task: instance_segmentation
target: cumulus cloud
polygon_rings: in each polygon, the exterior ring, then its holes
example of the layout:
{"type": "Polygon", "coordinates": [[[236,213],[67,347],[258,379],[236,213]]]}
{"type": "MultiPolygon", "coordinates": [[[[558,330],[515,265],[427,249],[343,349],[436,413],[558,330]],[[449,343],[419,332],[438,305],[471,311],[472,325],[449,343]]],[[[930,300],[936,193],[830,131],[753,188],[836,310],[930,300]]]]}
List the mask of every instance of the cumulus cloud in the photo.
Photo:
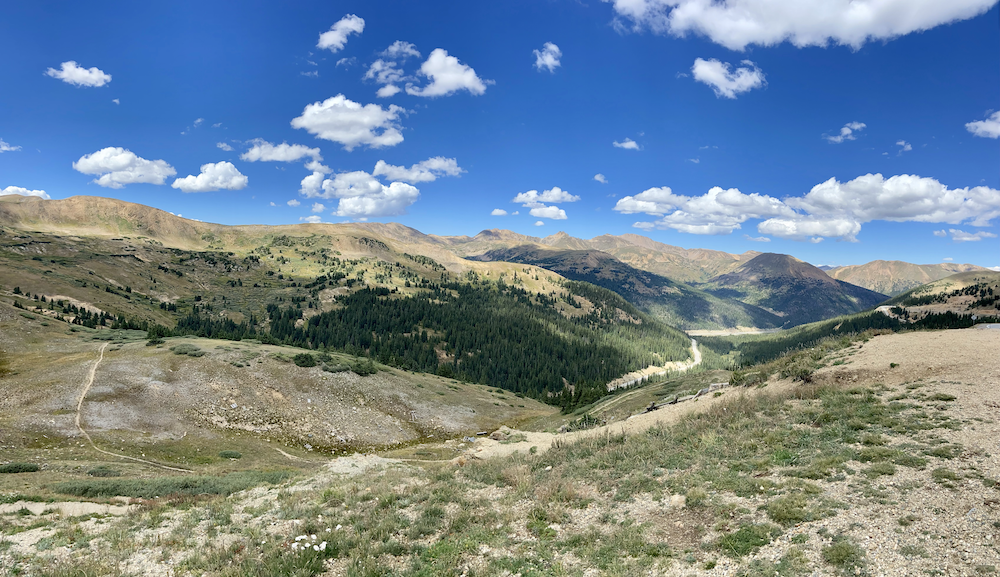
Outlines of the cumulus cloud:
{"type": "Polygon", "coordinates": [[[705,60],[697,57],[692,68],[692,75],[695,80],[711,86],[717,97],[733,99],[739,94],[766,85],[765,74],[751,61],[745,59],[741,63],[745,66],[737,68],[733,71],[730,64],[721,62],[716,59],[705,60]]]}
{"type": "Polygon", "coordinates": [[[534,226],[544,226],[545,223],[543,221],[539,220],[534,223],[534,226]]]}
{"type": "Polygon", "coordinates": [[[466,90],[475,95],[480,95],[485,92],[487,84],[492,84],[492,81],[483,81],[470,66],[461,63],[456,57],[450,56],[446,50],[438,48],[431,52],[428,58],[420,67],[419,74],[430,79],[430,83],[421,89],[411,84],[406,84],[406,92],[411,95],[426,97],[446,96],[461,90],[466,90]]]}
{"type": "Polygon", "coordinates": [[[216,163],[208,163],[201,166],[199,176],[192,175],[175,179],[171,186],[186,193],[215,191],[220,189],[233,190],[240,190],[246,187],[248,183],[248,177],[240,173],[233,164],[224,161],[216,163]]]}
{"type": "Polygon", "coordinates": [[[862,130],[867,127],[865,123],[857,122],[850,122],[841,128],[839,135],[823,135],[823,138],[832,143],[841,143],[847,140],[856,140],[856,137],[854,133],[862,130]]]}
{"type": "Polygon", "coordinates": [[[311,215],[313,216],[301,217],[298,219],[302,222],[309,223],[321,223],[321,217],[317,215],[311,215]]]}
{"type": "Polygon", "coordinates": [[[744,238],[750,241],[757,242],[771,242],[771,239],[767,237],[762,236],[760,237],[752,237],[749,235],[744,234],[744,238]]]}
{"type": "Polygon", "coordinates": [[[561,60],[562,53],[558,46],[550,42],[546,42],[541,50],[534,50],[535,62],[534,66],[539,71],[546,70],[551,73],[554,73],[556,68],[561,66],[561,60]]]}
{"type": "Polygon", "coordinates": [[[6,152],[17,151],[21,150],[21,146],[14,146],[0,139],[0,153],[6,152]]]}
{"type": "Polygon", "coordinates": [[[402,181],[411,183],[430,182],[442,176],[458,176],[465,171],[457,165],[457,160],[453,158],[438,157],[430,158],[421,162],[414,164],[409,167],[391,165],[382,160],[378,161],[373,171],[373,176],[383,176],[390,180],[402,181]]]}
{"type": "Polygon", "coordinates": [[[526,207],[531,207],[538,208],[543,206],[542,203],[575,202],[580,200],[580,196],[572,194],[558,187],[554,187],[539,194],[537,190],[532,190],[518,194],[511,202],[521,204],[526,207]]]}
{"type": "Polygon", "coordinates": [[[599,173],[593,177],[593,181],[594,180],[603,184],[606,184],[608,181],[606,177],[603,174],[599,173]]]}
{"type": "Polygon", "coordinates": [[[241,160],[250,162],[263,161],[293,162],[309,156],[316,162],[323,160],[319,148],[312,148],[302,145],[290,145],[286,143],[275,145],[259,138],[250,141],[253,145],[248,151],[240,155],[241,160]]]}
{"type": "MultiPolygon", "coordinates": [[[[951,224],[968,223],[974,226],[987,226],[1000,215],[1000,191],[983,186],[970,188],[950,189],[935,179],[913,175],[898,175],[886,179],[880,174],[868,174],[847,182],[831,179],[815,186],[805,196],[780,199],[754,193],[747,195],[736,189],[724,190],[716,186],[703,196],[693,197],[674,194],[669,187],[653,188],[636,195],[624,197],[615,205],[615,210],[626,214],[643,213],[661,218],[653,223],[657,227],[698,234],[728,234],[750,219],[763,219],[756,228],[760,233],[789,239],[818,241],[828,237],[854,242],[864,223],[875,221],[945,223],[951,224]]],[[[935,231],[935,236],[944,236],[944,231],[935,231]]]]}
{"type": "Polygon", "coordinates": [[[338,207],[333,213],[338,216],[362,219],[360,218],[394,216],[405,214],[407,208],[419,199],[419,190],[414,186],[401,182],[393,182],[388,185],[381,183],[375,176],[363,171],[338,173],[330,178],[324,178],[322,173],[315,172],[303,180],[300,192],[308,198],[338,199],[338,207]]]}
{"type": "Polygon", "coordinates": [[[375,94],[380,98],[386,98],[391,97],[397,94],[403,90],[398,87],[389,83],[388,85],[382,86],[375,94]]]}
{"type": "Polygon", "coordinates": [[[629,150],[640,150],[639,144],[630,138],[626,138],[622,141],[613,141],[612,146],[629,150]]]}
{"type": "Polygon", "coordinates": [[[694,197],[674,194],[670,187],[650,188],[638,195],[622,197],[613,209],[626,214],[643,213],[662,217],[654,224],[659,228],[667,228],[694,234],[730,234],[748,219],[784,215],[792,217],[796,213],[778,199],[756,193],[748,195],[736,189],[725,190],[720,187],[713,187],[704,196],[694,197]]]}
{"type": "Polygon", "coordinates": [[[956,242],[975,242],[980,241],[986,238],[997,238],[996,234],[990,232],[982,231],[974,233],[969,233],[959,229],[949,229],[949,232],[952,236],[952,240],[956,242]]]}
{"type": "Polygon", "coordinates": [[[318,202],[313,204],[311,208],[311,212],[316,213],[322,213],[326,208],[327,207],[323,204],[318,202]]]}
{"type": "Polygon", "coordinates": [[[115,98],[117,99],[112,99],[112,102],[116,104],[116,105],[120,105],[120,99],[119,99],[115,98]]]}
{"type": "Polygon", "coordinates": [[[567,215],[565,211],[556,206],[543,206],[541,207],[531,208],[529,214],[534,217],[539,218],[546,218],[554,220],[567,220],[567,215]]]}
{"type": "Polygon", "coordinates": [[[340,143],[348,152],[361,145],[377,148],[396,145],[403,141],[398,121],[400,115],[406,110],[394,104],[385,109],[376,104],[361,105],[348,99],[341,94],[321,102],[316,102],[306,106],[301,116],[294,118],[290,124],[295,128],[302,128],[319,138],[340,143]]]}
{"type": "Polygon", "coordinates": [[[101,186],[116,189],[120,189],[129,184],[142,183],[161,185],[165,183],[166,178],[176,175],[176,170],[164,160],[149,160],[141,158],[130,151],[120,147],[107,147],[91,154],[85,155],[71,166],[80,173],[100,176],[92,181],[101,186]]]}
{"type": "Polygon", "coordinates": [[[1000,138],[1000,111],[996,111],[985,120],[969,122],[965,124],[967,130],[976,136],[995,139],[1000,138]]]}
{"type": "Polygon", "coordinates": [[[9,186],[3,189],[0,189],[0,196],[11,195],[29,196],[41,198],[47,200],[51,197],[43,190],[30,190],[25,188],[14,186],[9,186]]]}
{"type": "Polygon", "coordinates": [[[508,214],[507,210],[497,208],[492,210],[491,215],[492,216],[504,216],[508,215],[508,214]]]}
{"type": "Polygon", "coordinates": [[[942,229],[943,230],[937,230],[933,231],[933,235],[937,237],[947,237],[947,231],[942,229]]]}
{"type": "Polygon", "coordinates": [[[112,80],[112,76],[95,67],[89,69],[78,66],[75,61],[62,62],[60,69],[48,68],[45,73],[46,75],[76,86],[91,87],[97,87],[104,86],[112,80]]]}
{"type": "Polygon", "coordinates": [[[396,59],[404,60],[410,57],[420,57],[421,54],[412,43],[399,40],[397,40],[384,51],[381,54],[386,57],[396,59]]]}
{"type": "Polygon", "coordinates": [[[956,0],[948,3],[935,0],[730,0],[723,2],[711,2],[703,0],[604,0],[613,4],[619,28],[630,22],[634,29],[647,29],[680,37],[693,33],[704,36],[716,43],[733,50],[743,50],[749,45],[771,46],[787,41],[798,47],[838,44],[858,49],[869,41],[887,40],[915,32],[925,31],[940,25],[975,17],[995,5],[995,0],[956,0]]]}
{"type": "Polygon", "coordinates": [[[340,51],[345,45],[350,34],[359,34],[364,31],[365,21],[361,18],[352,14],[348,14],[332,26],[329,31],[322,33],[319,37],[317,47],[323,49],[327,49],[334,53],[340,51]]]}
{"type": "Polygon", "coordinates": [[[362,79],[372,80],[380,84],[393,84],[405,79],[406,77],[402,69],[393,61],[378,59],[372,63],[362,79]]]}
{"type": "Polygon", "coordinates": [[[292,207],[296,207],[300,206],[301,202],[299,200],[295,199],[290,199],[292,200],[287,201],[287,205],[292,207]]]}
{"type": "Polygon", "coordinates": [[[219,142],[216,144],[217,148],[218,148],[224,151],[230,152],[234,150],[233,147],[228,144],[224,142],[219,142]]]}

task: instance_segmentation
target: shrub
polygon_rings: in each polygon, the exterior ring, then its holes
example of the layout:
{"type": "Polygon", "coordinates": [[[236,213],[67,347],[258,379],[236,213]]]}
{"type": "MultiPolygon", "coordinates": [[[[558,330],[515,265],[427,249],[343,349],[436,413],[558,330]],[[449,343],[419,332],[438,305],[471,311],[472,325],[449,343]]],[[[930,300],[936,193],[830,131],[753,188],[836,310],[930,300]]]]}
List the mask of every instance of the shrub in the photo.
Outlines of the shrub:
{"type": "Polygon", "coordinates": [[[331,373],[336,373],[345,372],[351,370],[350,366],[342,364],[337,364],[333,365],[324,365],[322,368],[323,371],[331,373]]]}
{"type": "Polygon", "coordinates": [[[155,338],[147,341],[146,346],[149,347],[158,345],[166,343],[165,342],[165,340],[159,338],[155,338]]]}
{"type": "Polygon", "coordinates": [[[281,482],[291,475],[286,472],[273,472],[245,471],[226,475],[222,477],[206,476],[181,476],[146,479],[90,480],[72,481],[57,483],[52,486],[54,492],[88,498],[122,496],[148,499],[168,495],[197,495],[202,494],[227,495],[266,483],[271,484],[281,482]]]}
{"type": "Polygon", "coordinates": [[[8,474],[32,472],[36,472],[40,470],[39,465],[32,463],[14,462],[9,464],[0,465],[0,474],[8,474]]]}
{"type": "Polygon", "coordinates": [[[357,360],[352,366],[351,369],[354,373],[360,376],[369,376],[377,373],[378,369],[371,359],[357,360]]]}
{"type": "Polygon", "coordinates": [[[302,353],[294,355],[293,360],[294,364],[300,367],[305,367],[305,368],[317,366],[317,362],[315,357],[311,354],[307,353],[302,353]]]}
{"type": "Polygon", "coordinates": [[[849,538],[841,536],[834,538],[833,543],[822,550],[821,555],[824,561],[831,565],[845,569],[857,567],[860,568],[863,564],[865,553],[860,547],[852,542],[849,538]]]}
{"type": "Polygon", "coordinates": [[[233,450],[224,450],[219,453],[219,457],[227,459],[239,459],[243,456],[240,452],[233,450]]]}
{"type": "Polygon", "coordinates": [[[187,355],[197,357],[204,356],[205,352],[201,350],[198,346],[190,344],[179,344],[168,349],[178,355],[187,355]]]}
{"type": "Polygon", "coordinates": [[[781,533],[780,529],[773,525],[765,525],[743,524],[736,532],[722,536],[718,542],[719,549],[731,557],[741,557],[756,550],[770,542],[781,533]]]}
{"type": "Polygon", "coordinates": [[[122,475],[121,471],[109,468],[105,465],[101,465],[99,466],[87,471],[88,476],[106,478],[123,476],[122,475]]]}

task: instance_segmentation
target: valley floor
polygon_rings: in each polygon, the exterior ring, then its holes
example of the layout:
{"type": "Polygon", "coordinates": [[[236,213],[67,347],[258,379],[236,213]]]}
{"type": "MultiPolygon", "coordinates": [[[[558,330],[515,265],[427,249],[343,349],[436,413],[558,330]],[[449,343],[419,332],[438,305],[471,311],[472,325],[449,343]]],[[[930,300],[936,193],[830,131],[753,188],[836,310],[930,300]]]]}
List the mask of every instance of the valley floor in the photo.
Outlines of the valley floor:
{"type": "Polygon", "coordinates": [[[450,451],[439,452],[440,445],[410,448],[414,460],[357,454],[332,460],[318,471],[278,486],[265,486],[224,497],[185,497],[136,500],[130,509],[79,515],[56,504],[0,508],[0,573],[27,575],[517,575],[677,575],[733,576],[858,575],[993,575],[1000,566],[1000,331],[972,329],[883,335],[828,352],[805,383],[777,379],[753,390],[730,388],[595,429],[562,434],[508,431],[496,441],[480,437],[449,442],[450,451]],[[450,459],[432,463],[439,453],[450,459]]]}

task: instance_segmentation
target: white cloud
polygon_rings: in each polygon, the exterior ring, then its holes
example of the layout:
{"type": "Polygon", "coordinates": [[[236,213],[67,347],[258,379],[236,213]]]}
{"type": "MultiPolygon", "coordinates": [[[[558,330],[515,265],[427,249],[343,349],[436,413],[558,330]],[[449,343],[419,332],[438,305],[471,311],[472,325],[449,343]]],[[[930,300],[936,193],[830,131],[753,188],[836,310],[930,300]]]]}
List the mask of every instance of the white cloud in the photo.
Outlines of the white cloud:
{"type": "Polygon", "coordinates": [[[197,118],[193,123],[194,126],[197,127],[201,125],[204,121],[204,118],[197,118]]]}
{"type": "Polygon", "coordinates": [[[14,186],[9,186],[3,189],[0,189],[0,196],[11,195],[29,196],[41,198],[47,200],[51,197],[43,190],[30,190],[25,188],[14,186]]]}
{"type": "Polygon", "coordinates": [[[318,160],[312,160],[304,164],[306,169],[314,172],[318,172],[324,174],[328,174],[333,171],[328,167],[324,165],[318,160]]]}
{"type": "Polygon", "coordinates": [[[397,180],[411,183],[430,182],[442,176],[458,176],[465,171],[457,165],[457,160],[452,158],[439,157],[430,158],[421,162],[411,165],[409,168],[387,164],[382,160],[378,161],[373,171],[373,176],[383,176],[390,180],[397,180]]]}
{"type": "Polygon", "coordinates": [[[224,151],[230,152],[234,150],[233,147],[228,144],[224,142],[219,142],[216,144],[217,148],[218,148],[224,151]]]}
{"type": "Polygon", "coordinates": [[[295,199],[290,199],[292,200],[287,201],[287,205],[292,207],[296,207],[300,206],[301,202],[299,200],[295,199]]]}
{"type": "Polygon", "coordinates": [[[985,120],[969,122],[965,124],[968,131],[976,136],[995,139],[1000,138],[1000,111],[996,111],[985,120]]]}
{"type": "Polygon", "coordinates": [[[398,68],[396,62],[379,59],[372,63],[362,79],[368,80],[372,80],[380,84],[392,84],[397,83],[407,78],[401,68],[398,68]]]}
{"type": "Polygon", "coordinates": [[[339,204],[334,214],[345,217],[358,218],[393,216],[404,214],[407,208],[419,199],[419,190],[414,186],[401,182],[394,182],[385,186],[374,176],[363,171],[355,171],[336,174],[331,178],[323,179],[321,173],[315,173],[303,179],[301,193],[310,198],[339,199],[339,204]]]}
{"type": "Polygon", "coordinates": [[[311,208],[311,212],[316,213],[322,213],[326,208],[327,207],[323,204],[318,202],[313,204],[311,208]]]}
{"type": "Polygon", "coordinates": [[[120,99],[119,99],[115,98],[117,99],[112,99],[112,102],[116,104],[116,105],[120,105],[120,99]]]}
{"type": "Polygon", "coordinates": [[[290,145],[286,143],[275,145],[259,138],[249,141],[254,144],[248,151],[240,155],[241,160],[250,162],[263,161],[293,162],[309,156],[315,161],[323,160],[319,148],[310,148],[304,145],[290,145]]]}
{"type": "Polygon", "coordinates": [[[506,210],[497,208],[498,209],[493,209],[491,213],[490,212],[491,216],[505,216],[509,214],[506,210]]]}
{"type": "Polygon", "coordinates": [[[353,66],[357,61],[356,57],[348,57],[350,58],[345,57],[340,59],[335,63],[335,67],[339,67],[342,66],[346,67],[353,66]]]}
{"type": "Polygon", "coordinates": [[[901,140],[896,142],[896,145],[901,147],[896,156],[902,155],[903,151],[904,152],[912,151],[912,146],[907,141],[901,140]]]}
{"type": "Polygon", "coordinates": [[[839,134],[833,136],[823,135],[823,138],[832,143],[841,143],[847,140],[856,140],[854,133],[862,130],[867,127],[865,123],[857,122],[850,122],[841,128],[839,134]]]}
{"type": "Polygon", "coordinates": [[[697,57],[692,68],[692,74],[695,80],[711,86],[717,97],[735,99],[738,94],[766,85],[765,75],[752,61],[746,60],[741,61],[745,66],[732,71],[730,63],[723,63],[716,59],[705,60],[697,57]]]}
{"type": "Polygon", "coordinates": [[[391,84],[383,86],[376,92],[377,97],[382,98],[386,98],[391,97],[399,93],[403,89],[391,84]]]}
{"type": "Polygon", "coordinates": [[[343,145],[344,149],[350,151],[361,145],[377,148],[399,144],[404,140],[398,125],[398,116],[406,110],[394,104],[385,109],[375,104],[362,105],[348,99],[341,93],[322,102],[316,102],[306,106],[302,114],[291,121],[293,128],[302,128],[319,138],[337,142],[343,145]]]}
{"type": "Polygon", "coordinates": [[[329,31],[322,33],[319,37],[317,47],[323,49],[327,49],[334,53],[340,51],[345,45],[350,34],[359,34],[364,31],[365,21],[361,18],[352,14],[348,14],[332,26],[329,31]]]}
{"type": "Polygon", "coordinates": [[[21,146],[14,146],[0,139],[0,153],[6,152],[17,151],[21,150],[21,146]]]}
{"type": "Polygon", "coordinates": [[[647,231],[655,228],[655,224],[651,222],[635,222],[632,226],[639,229],[647,231]]]}
{"type": "Polygon", "coordinates": [[[384,51],[381,54],[389,58],[405,60],[409,57],[420,57],[421,53],[416,48],[414,44],[403,41],[397,40],[384,51]]]}
{"type": "Polygon", "coordinates": [[[60,71],[49,67],[45,73],[48,76],[62,80],[62,81],[76,86],[97,87],[104,86],[112,80],[112,76],[94,67],[88,69],[79,67],[75,61],[62,62],[60,71]]]}
{"type": "Polygon", "coordinates": [[[318,77],[319,75],[318,71],[313,70],[315,71],[306,71],[300,72],[300,76],[301,75],[309,77],[318,77]]]}
{"type": "Polygon", "coordinates": [[[543,221],[539,220],[534,223],[534,226],[544,226],[545,223],[543,221]]]}
{"type": "Polygon", "coordinates": [[[950,257],[946,257],[942,259],[942,261],[947,262],[953,262],[954,259],[950,257]]]}
{"type": "Polygon", "coordinates": [[[241,190],[248,185],[248,177],[240,173],[233,164],[223,161],[223,162],[203,164],[200,168],[200,174],[196,176],[192,175],[176,179],[171,186],[186,193],[197,192],[207,192],[221,189],[232,190],[241,190]]]}
{"type": "Polygon", "coordinates": [[[948,229],[952,236],[952,240],[956,242],[977,242],[987,238],[997,238],[996,234],[984,231],[974,233],[970,233],[957,229],[948,229]]]}
{"type": "Polygon", "coordinates": [[[695,164],[699,164],[700,162],[700,158],[690,158],[692,159],[687,159],[687,161],[695,164]]]}
{"type": "Polygon", "coordinates": [[[613,3],[620,29],[624,27],[623,21],[631,22],[636,29],[648,28],[655,32],[681,36],[691,33],[705,36],[714,42],[733,50],[743,50],[750,44],[769,46],[788,41],[797,47],[824,46],[830,43],[845,45],[858,49],[869,41],[886,40],[979,15],[994,6],[997,0],[955,0],[947,3],[936,0],[731,0],[724,2],[700,0],[604,0],[613,3]]]}
{"type": "Polygon", "coordinates": [[[223,125],[222,124],[221,122],[217,123],[213,123],[212,125],[212,128],[219,128],[223,125]]]}
{"type": "Polygon", "coordinates": [[[543,203],[570,202],[575,202],[580,200],[580,196],[572,194],[558,187],[553,187],[552,189],[546,190],[539,194],[537,190],[532,190],[518,194],[511,202],[521,204],[526,207],[541,208],[543,203]]]}
{"type": "Polygon", "coordinates": [[[606,177],[603,174],[599,173],[593,177],[593,181],[594,180],[603,184],[606,184],[608,181],[606,177]]]}
{"type": "Polygon", "coordinates": [[[129,184],[142,183],[161,185],[165,183],[165,179],[176,174],[175,169],[163,160],[146,160],[121,147],[107,147],[91,154],[82,156],[79,160],[72,165],[75,170],[84,174],[101,175],[92,182],[104,187],[119,189],[129,184]]]}
{"type": "Polygon", "coordinates": [[[634,141],[630,138],[626,138],[622,141],[613,141],[612,146],[629,150],[639,150],[641,149],[638,143],[634,141]]]}
{"type": "Polygon", "coordinates": [[[536,59],[534,66],[539,71],[546,70],[551,73],[554,73],[556,68],[561,66],[560,58],[561,60],[562,53],[558,46],[550,42],[546,42],[543,46],[542,50],[534,50],[533,53],[536,59]]]}
{"type": "Polygon", "coordinates": [[[301,217],[298,219],[302,222],[311,223],[321,223],[321,217],[317,215],[311,215],[313,216],[301,217]]]}
{"type": "Polygon", "coordinates": [[[539,218],[546,218],[556,220],[566,220],[567,216],[566,211],[555,206],[542,206],[540,207],[531,208],[529,214],[534,217],[539,218]]]}
{"type": "Polygon", "coordinates": [[[993,267],[985,267],[988,268],[988,269],[996,272],[1000,272],[1000,266],[995,266],[993,267]]]}
{"type": "Polygon", "coordinates": [[[459,62],[457,58],[448,55],[446,50],[438,48],[434,50],[420,68],[419,73],[431,80],[430,84],[422,88],[418,88],[410,84],[405,85],[407,94],[425,97],[445,96],[461,90],[466,90],[475,95],[480,95],[485,92],[487,83],[491,85],[492,81],[483,81],[472,68],[459,62]]]}
{"type": "Polygon", "coordinates": [[[272,207],[276,207],[278,205],[274,202],[272,201],[268,204],[272,207]]]}
{"type": "Polygon", "coordinates": [[[643,213],[662,217],[654,224],[659,228],[667,228],[694,234],[728,234],[739,228],[742,223],[751,218],[764,218],[774,216],[795,216],[795,212],[778,199],[755,193],[748,195],[736,189],[725,190],[719,187],[713,187],[704,196],[694,197],[674,194],[670,187],[650,188],[638,195],[622,197],[613,209],[626,214],[643,213]]]}
{"type": "Polygon", "coordinates": [[[937,230],[933,231],[933,235],[937,237],[947,237],[947,231],[942,229],[943,230],[937,230]]]}
{"type": "Polygon", "coordinates": [[[771,242],[771,239],[767,237],[762,236],[760,237],[752,237],[749,235],[744,234],[744,238],[750,241],[757,242],[771,242]]]}
{"type": "MultiPolygon", "coordinates": [[[[658,227],[698,234],[728,234],[750,219],[765,219],[757,225],[758,232],[777,237],[817,242],[823,238],[836,238],[854,242],[864,223],[875,221],[945,223],[952,224],[967,223],[973,226],[987,226],[1000,215],[1000,191],[983,186],[969,188],[951,189],[935,179],[913,175],[898,175],[886,179],[880,174],[868,174],[844,183],[831,179],[814,187],[805,196],[782,199],[756,194],[747,195],[736,189],[723,190],[717,187],[700,197],[677,196],[667,187],[650,189],[637,195],[624,197],[615,205],[615,210],[627,214],[642,213],[662,217],[653,224],[658,227]]],[[[944,231],[934,231],[935,236],[944,236],[944,231]]]]}

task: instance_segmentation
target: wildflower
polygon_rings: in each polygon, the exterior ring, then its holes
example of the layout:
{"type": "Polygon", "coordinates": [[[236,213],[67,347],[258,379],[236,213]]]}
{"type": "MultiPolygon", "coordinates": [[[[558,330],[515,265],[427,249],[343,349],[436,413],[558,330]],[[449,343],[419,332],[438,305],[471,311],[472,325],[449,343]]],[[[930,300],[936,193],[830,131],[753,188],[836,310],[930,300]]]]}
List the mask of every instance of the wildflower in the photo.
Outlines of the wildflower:
{"type": "Polygon", "coordinates": [[[317,552],[320,550],[318,545],[313,545],[313,550],[317,552]]]}
{"type": "Polygon", "coordinates": [[[327,542],[326,541],[322,541],[319,547],[319,548],[321,551],[325,551],[327,546],[327,542]]]}

